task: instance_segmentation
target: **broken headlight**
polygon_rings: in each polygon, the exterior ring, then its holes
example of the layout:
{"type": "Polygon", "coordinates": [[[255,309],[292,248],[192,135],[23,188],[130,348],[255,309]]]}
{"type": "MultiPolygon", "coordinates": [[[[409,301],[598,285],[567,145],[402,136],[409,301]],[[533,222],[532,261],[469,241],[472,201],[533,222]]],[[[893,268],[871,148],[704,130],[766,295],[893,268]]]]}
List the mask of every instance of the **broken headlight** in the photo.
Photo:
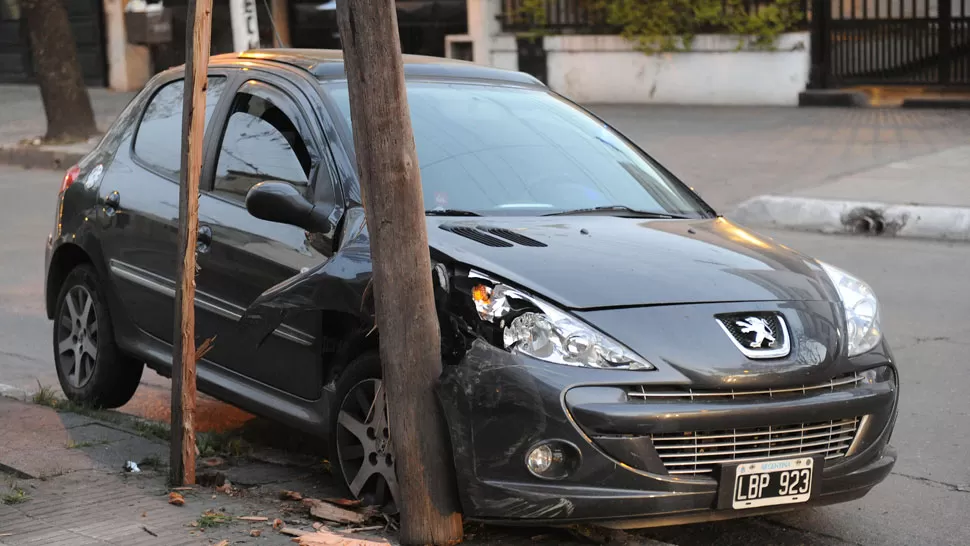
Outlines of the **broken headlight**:
{"type": "Polygon", "coordinates": [[[837,290],[842,302],[846,320],[847,334],[848,356],[852,357],[866,352],[874,348],[879,342],[881,338],[881,333],[878,301],[872,290],[865,282],[842,270],[823,262],[819,262],[823,269],[829,277],[837,290]]]}
{"type": "Polygon", "coordinates": [[[544,301],[503,284],[502,283],[476,284],[472,289],[472,297],[477,313],[482,320],[498,325],[501,330],[501,339],[496,341],[506,349],[556,364],[597,368],[633,370],[653,370],[653,366],[629,349],[576,318],[544,301]]]}

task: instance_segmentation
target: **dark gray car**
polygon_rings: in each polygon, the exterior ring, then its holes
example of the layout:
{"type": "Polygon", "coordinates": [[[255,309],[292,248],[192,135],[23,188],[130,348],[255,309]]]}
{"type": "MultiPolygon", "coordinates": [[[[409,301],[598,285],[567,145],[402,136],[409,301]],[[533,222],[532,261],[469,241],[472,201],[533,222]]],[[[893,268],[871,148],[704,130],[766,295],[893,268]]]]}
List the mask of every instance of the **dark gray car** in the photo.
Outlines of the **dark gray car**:
{"type": "MultiPolygon", "coordinates": [[[[594,522],[617,526],[644,526],[737,517],[857,499],[888,476],[897,456],[889,444],[899,400],[895,362],[880,330],[878,303],[869,286],[850,274],[793,251],[721,218],[685,185],[604,122],[549,90],[529,75],[437,59],[406,57],[405,74],[424,191],[444,368],[437,392],[448,422],[464,515],[470,519],[524,523],[594,522]]],[[[396,481],[369,286],[372,263],[356,173],[346,81],[339,51],[269,50],[212,58],[201,191],[196,310],[198,340],[218,336],[214,348],[198,366],[199,389],[237,406],[330,438],[335,466],[353,495],[395,511],[396,481]]],[[[126,109],[95,150],[67,173],[57,201],[56,223],[47,245],[46,296],[58,373],[66,395],[75,401],[110,407],[125,404],[138,386],[144,363],[162,375],[170,375],[183,68],[157,75],[126,109]]]]}

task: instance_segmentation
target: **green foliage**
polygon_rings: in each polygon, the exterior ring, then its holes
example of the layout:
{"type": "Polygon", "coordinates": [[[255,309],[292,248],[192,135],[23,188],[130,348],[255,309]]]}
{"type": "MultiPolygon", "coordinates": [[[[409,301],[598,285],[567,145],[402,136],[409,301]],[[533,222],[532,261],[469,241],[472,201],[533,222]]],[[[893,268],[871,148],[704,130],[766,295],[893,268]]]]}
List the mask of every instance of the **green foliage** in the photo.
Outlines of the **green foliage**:
{"type": "MultiPolygon", "coordinates": [[[[619,28],[622,36],[636,44],[637,49],[649,54],[676,51],[690,51],[695,36],[702,32],[727,33],[738,37],[738,49],[748,46],[758,49],[773,49],[779,35],[794,28],[805,16],[799,9],[798,0],[770,0],[756,7],[746,8],[743,0],[584,0],[584,6],[591,16],[604,20],[608,25],[619,28]]],[[[545,0],[524,0],[516,17],[520,21],[530,21],[535,28],[529,34],[539,35],[548,20],[545,0]]]]}
{"type": "Polygon", "coordinates": [[[18,487],[14,487],[11,491],[0,496],[0,501],[4,505],[11,505],[20,504],[28,501],[30,498],[24,490],[18,487]]]}
{"type": "Polygon", "coordinates": [[[232,517],[226,514],[209,510],[201,515],[196,521],[194,526],[203,529],[225,525],[226,525],[232,522],[232,517]]]}

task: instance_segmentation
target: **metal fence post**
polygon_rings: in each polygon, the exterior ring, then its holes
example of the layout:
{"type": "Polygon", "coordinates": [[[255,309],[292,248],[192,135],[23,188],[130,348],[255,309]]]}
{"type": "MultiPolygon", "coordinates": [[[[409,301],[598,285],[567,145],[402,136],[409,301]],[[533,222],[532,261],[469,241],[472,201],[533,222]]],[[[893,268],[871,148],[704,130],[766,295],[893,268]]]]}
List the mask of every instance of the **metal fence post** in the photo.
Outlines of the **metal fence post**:
{"type": "Polygon", "coordinates": [[[830,47],[829,24],[831,17],[831,9],[829,0],[811,0],[811,65],[808,88],[813,89],[826,89],[830,84],[829,80],[830,70],[829,57],[830,47]]]}

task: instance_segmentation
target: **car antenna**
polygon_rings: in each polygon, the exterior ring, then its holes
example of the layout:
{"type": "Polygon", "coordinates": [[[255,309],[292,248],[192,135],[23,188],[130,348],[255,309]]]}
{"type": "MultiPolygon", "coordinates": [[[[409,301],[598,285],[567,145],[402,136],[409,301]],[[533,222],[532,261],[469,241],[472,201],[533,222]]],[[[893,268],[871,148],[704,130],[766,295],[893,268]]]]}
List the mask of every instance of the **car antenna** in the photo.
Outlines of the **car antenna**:
{"type": "Polygon", "coordinates": [[[265,7],[276,39],[276,43],[278,43],[280,48],[286,48],[287,46],[282,40],[277,28],[273,15],[273,11],[270,6],[267,0],[263,0],[264,7],[265,7]]]}

